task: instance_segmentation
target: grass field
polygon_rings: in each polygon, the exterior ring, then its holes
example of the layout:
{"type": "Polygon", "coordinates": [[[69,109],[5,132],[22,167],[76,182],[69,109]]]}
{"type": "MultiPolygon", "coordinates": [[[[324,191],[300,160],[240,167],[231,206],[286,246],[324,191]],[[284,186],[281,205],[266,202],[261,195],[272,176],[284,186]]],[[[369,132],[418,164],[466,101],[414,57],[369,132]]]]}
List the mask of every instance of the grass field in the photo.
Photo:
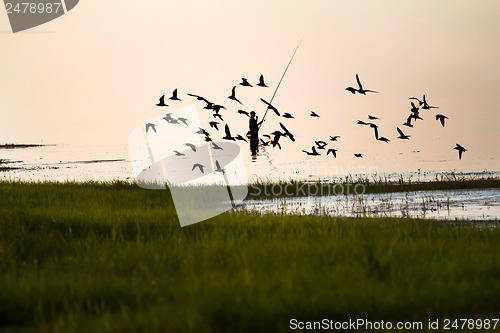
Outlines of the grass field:
{"type": "Polygon", "coordinates": [[[286,216],[262,216],[239,213],[225,213],[208,221],[183,228],[179,226],[168,191],[145,190],[129,184],[73,184],[0,182],[0,332],[150,332],[288,332],[290,319],[312,321],[327,318],[340,321],[361,318],[376,321],[423,321],[440,318],[498,318],[500,306],[500,228],[478,223],[448,223],[426,220],[398,219],[350,219],[286,216]]]}

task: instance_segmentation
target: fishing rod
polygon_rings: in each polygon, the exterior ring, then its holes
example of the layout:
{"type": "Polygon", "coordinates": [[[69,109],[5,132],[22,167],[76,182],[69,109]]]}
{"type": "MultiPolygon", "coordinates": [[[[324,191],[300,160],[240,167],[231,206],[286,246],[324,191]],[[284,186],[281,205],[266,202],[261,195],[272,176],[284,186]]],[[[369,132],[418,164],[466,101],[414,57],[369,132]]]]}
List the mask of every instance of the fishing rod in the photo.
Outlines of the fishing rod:
{"type": "MultiPolygon", "coordinates": [[[[286,73],[303,39],[303,37],[302,37],[297,46],[288,63],[275,90],[269,103],[270,104],[272,104],[274,98],[286,73]]],[[[261,126],[266,116],[269,109],[270,109],[269,104],[267,107],[264,115],[261,122],[260,123],[258,128],[260,129],[261,126]]]]}

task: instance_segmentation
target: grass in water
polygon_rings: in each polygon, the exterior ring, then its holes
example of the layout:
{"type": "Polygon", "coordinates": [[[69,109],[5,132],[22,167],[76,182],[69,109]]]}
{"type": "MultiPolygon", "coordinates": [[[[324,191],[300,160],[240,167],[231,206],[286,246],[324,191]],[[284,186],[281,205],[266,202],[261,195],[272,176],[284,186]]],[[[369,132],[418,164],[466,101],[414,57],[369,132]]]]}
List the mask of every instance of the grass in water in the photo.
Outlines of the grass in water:
{"type": "Polygon", "coordinates": [[[327,318],[339,321],[361,318],[376,321],[422,321],[425,327],[428,319],[449,318],[498,318],[500,286],[500,228],[481,228],[471,222],[451,224],[428,220],[381,218],[350,219],[306,216],[270,215],[263,216],[240,213],[226,213],[202,223],[183,228],[179,226],[168,191],[143,190],[131,184],[117,183],[104,184],[94,183],[73,184],[0,182],[0,332],[135,332],[140,331],[185,332],[289,332],[289,320],[312,321],[327,318]]]}

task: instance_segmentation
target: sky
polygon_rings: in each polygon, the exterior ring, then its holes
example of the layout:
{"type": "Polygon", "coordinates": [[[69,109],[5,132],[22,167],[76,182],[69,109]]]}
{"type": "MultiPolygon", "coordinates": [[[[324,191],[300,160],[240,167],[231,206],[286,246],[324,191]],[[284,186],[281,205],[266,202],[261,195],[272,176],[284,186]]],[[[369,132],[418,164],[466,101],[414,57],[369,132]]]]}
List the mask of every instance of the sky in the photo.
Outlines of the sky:
{"type": "MultiPolygon", "coordinates": [[[[204,105],[186,96],[187,92],[198,94],[226,106],[227,120],[235,131],[246,133],[248,122],[234,111],[239,109],[254,110],[262,117],[265,107],[258,98],[270,99],[291,56],[301,39],[301,44],[273,102],[282,112],[291,112],[296,118],[285,121],[269,114],[261,130],[262,134],[275,130],[281,120],[297,136],[297,142],[283,144],[283,150],[268,150],[268,157],[259,162],[279,168],[294,167],[309,161],[301,149],[309,150],[316,140],[327,140],[330,135],[341,135],[339,142],[329,145],[339,150],[335,163],[344,169],[360,166],[375,166],[384,171],[400,167],[452,170],[500,170],[500,140],[498,102],[500,86],[499,2],[494,0],[414,1],[280,1],[203,1],[199,0],[179,1],[81,0],[75,8],[60,18],[23,32],[12,34],[6,13],[0,13],[0,142],[29,143],[126,144],[129,133],[140,124],[164,112],[154,105],[162,94],[169,96],[176,87],[183,101],[171,106],[171,110],[191,104],[204,105]],[[430,104],[441,108],[421,112],[424,119],[412,129],[401,127],[410,111],[410,96],[421,98],[424,93],[430,104]],[[237,94],[244,104],[240,106],[226,98],[244,76],[255,84],[260,74],[264,75],[269,88],[237,88],[237,94]],[[375,141],[372,130],[355,124],[358,119],[367,120],[367,114],[378,116],[379,133],[392,141],[388,144],[375,141]],[[344,89],[355,84],[356,73],[366,89],[378,90],[380,94],[352,95],[344,89]],[[453,148],[457,142],[468,149],[461,162],[453,148]],[[449,116],[445,129],[433,118],[437,112],[449,116]],[[396,126],[412,137],[407,143],[397,139],[396,126]],[[316,120],[308,116],[312,109],[320,115],[316,120]],[[363,161],[352,156],[357,152],[365,154],[363,161]]],[[[312,162],[326,165],[332,158],[323,156],[312,162]]]]}

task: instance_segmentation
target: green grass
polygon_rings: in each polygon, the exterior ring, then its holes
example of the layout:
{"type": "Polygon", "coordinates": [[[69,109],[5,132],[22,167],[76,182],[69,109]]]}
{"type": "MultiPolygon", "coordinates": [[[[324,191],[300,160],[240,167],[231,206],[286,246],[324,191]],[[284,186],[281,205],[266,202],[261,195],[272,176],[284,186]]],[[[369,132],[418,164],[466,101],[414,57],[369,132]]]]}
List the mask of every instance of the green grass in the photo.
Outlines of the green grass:
{"type": "Polygon", "coordinates": [[[288,181],[272,182],[264,180],[259,180],[253,183],[248,186],[249,192],[248,198],[255,199],[260,199],[282,197],[323,196],[328,195],[347,195],[377,193],[386,193],[420,191],[449,190],[489,188],[500,188],[500,178],[496,177],[472,178],[463,177],[457,178],[449,178],[443,179],[436,176],[436,180],[421,182],[416,181],[412,182],[401,179],[396,182],[390,182],[386,180],[380,180],[359,179],[355,180],[349,177],[336,181],[324,182],[326,181],[309,182],[292,180],[288,181]]]}
{"type": "Polygon", "coordinates": [[[90,183],[72,184],[0,182],[0,332],[136,332],[140,331],[177,332],[287,332],[290,319],[313,321],[325,318],[340,320],[363,318],[376,321],[421,320],[444,318],[497,318],[500,307],[500,229],[487,227],[480,223],[444,223],[426,220],[398,219],[342,219],[308,216],[304,217],[275,215],[267,216],[230,213],[184,228],[179,226],[168,191],[143,190],[133,185],[120,183],[106,184],[90,183]]]}

